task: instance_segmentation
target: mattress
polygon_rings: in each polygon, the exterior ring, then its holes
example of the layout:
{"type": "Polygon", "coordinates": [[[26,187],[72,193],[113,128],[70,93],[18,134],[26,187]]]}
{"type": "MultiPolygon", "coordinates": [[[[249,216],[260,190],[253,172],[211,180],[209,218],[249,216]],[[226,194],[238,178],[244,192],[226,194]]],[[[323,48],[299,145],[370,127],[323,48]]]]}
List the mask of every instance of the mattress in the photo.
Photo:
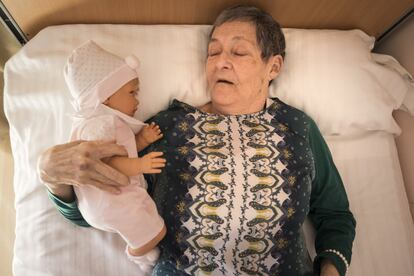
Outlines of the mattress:
{"type": "MultiPolygon", "coordinates": [[[[122,54],[128,54],[125,47],[118,48],[120,38],[133,37],[140,33],[164,28],[172,31],[174,38],[186,41],[198,53],[206,50],[204,41],[196,36],[186,37],[187,33],[196,31],[204,36],[209,30],[204,26],[151,27],[96,25],[69,25],[49,28],[41,32],[7,63],[5,73],[5,111],[9,122],[15,171],[14,182],[16,217],[16,235],[13,264],[13,275],[144,275],[124,254],[125,243],[118,235],[89,228],[78,227],[63,218],[47,198],[46,189],[37,176],[36,168],[38,156],[46,149],[56,144],[67,142],[71,123],[69,114],[73,112],[68,91],[64,84],[62,72],[63,65],[71,50],[87,38],[91,38],[122,54]]],[[[353,276],[366,275],[384,276],[395,275],[414,275],[414,226],[410,214],[393,135],[384,131],[368,131],[364,133],[352,135],[325,136],[345,185],[352,210],[357,220],[357,232],[349,275],[353,276]]],[[[193,76],[193,80],[170,95],[156,95],[140,94],[140,101],[145,108],[137,116],[143,120],[165,108],[173,98],[195,105],[203,104],[209,97],[198,92],[197,97],[191,96],[198,82],[203,82],[201,71],[184,72],[193,76]],[[162,103],[149,104],[156,97],[162,97],[162,103]]],[[[309,252],[314,252],[311,229],[306,229],[309,252]]],[[[156,58],[149,51],[140,53],[147,56],[147,60],[161,59],[159,52],[156,58]]],[[[170,43],[173,50],[174,44],[170,37],[165,37],[162,43],[170,43]]],[[[176,76],[171,76],[164,85],[172,85],[176,76]]],[[[199,63],[203,60],[188,58],[188,63],[199,63]]],[[[164,70],[161,64],[154,64],[154,70],[164,70]]],[[[142,81],[143,91],[152,84],[142,81]]],[[[154,71],[143,72],[143,79],[154,71]]],[[[150,44],[156,41],[145,41],[150,44]]],[[[160,53],[167,56],[171,53],[160,53]]]]}

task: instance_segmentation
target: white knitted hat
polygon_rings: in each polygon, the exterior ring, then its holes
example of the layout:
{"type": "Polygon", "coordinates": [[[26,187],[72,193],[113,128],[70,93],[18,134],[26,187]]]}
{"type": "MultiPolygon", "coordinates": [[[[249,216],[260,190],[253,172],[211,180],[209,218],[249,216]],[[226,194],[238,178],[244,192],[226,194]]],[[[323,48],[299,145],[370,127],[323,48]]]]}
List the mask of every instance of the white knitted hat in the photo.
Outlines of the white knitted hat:
{"type": "Polygon", "coordinates": [[[123,59],[101,48],[94,41],[89,41],[74,50],[68,59],[64,69],[64,76],[67,84],[74,99],[74,106],[77,112],[84,110],[93,109],[104,101],[124,85],[131,80],[138,77],[137,70],[139,66],[139,60],[133,54],[123,59]]]}

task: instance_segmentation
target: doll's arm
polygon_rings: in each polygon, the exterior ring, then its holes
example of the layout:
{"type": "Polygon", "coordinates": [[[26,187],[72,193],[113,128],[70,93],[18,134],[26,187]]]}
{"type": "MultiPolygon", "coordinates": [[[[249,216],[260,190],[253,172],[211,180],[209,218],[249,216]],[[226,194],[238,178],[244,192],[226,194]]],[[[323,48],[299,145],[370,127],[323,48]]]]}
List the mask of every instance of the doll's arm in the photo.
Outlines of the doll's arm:
{"type": "Polygon", "coordinates": [[[156,173],[161,173],[161,168],[165,167],[166,160],[160,157],[164,154],[161,152],[151,152],[146,155],[142,157],[135,158],[131,158],[119,156],[112,157],[104,161],[107,162],[106,163],[120,172],[128,176],[134,176],[141,173],[147,173],[151,174],[156,173]]]}

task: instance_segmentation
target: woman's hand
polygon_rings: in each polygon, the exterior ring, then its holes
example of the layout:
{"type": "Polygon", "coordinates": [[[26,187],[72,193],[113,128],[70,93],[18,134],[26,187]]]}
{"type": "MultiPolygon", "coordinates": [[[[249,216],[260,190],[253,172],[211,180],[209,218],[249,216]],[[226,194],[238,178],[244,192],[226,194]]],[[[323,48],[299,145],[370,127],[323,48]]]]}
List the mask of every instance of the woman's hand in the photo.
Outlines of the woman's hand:
{"type": "Polygon", "coordinates": [[[322,261],[321,267],[321,271],[320,276],[339,276],[339,273],[336,268],[332,263],[332,262],[326,259],[322,261]]]}
{"type": "Polygon", "coordinates": [[[51,192],[65,201],[73,201],[73,191],[71,186],[93,185],[103,190],[113,193],[120,193],[118,186],[125,186],[129,184],[129,178],[103,162],[102,159],[113,156],[126,156],[127,153],[124,147],[117,145],[112,142],[90,141],[75,141],[70,143],[55,146],[45,151],[40,157],[38,161],[38,172],[41,179],[47,185],[51,192]]]}

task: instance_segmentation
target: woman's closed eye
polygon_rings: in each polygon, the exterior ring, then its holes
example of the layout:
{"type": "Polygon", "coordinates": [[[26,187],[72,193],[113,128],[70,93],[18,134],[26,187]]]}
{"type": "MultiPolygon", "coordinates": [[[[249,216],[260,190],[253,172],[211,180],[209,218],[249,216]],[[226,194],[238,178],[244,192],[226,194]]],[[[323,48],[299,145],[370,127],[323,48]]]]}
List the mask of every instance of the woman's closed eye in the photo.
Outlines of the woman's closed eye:
{"type": "Polygon", "coordinates": [[[249,52],[245,49],[238,47],[236,49],[232,50],[232,54],[236,56],[245,56],[249,54],[249,52]]]}
{"type": "Polygon", "coordinates": [[[232,53],[236,56],[245,56],[248,54],[246,52],[242,52],[239,51],[232,53]]]}
{"type": "Polygon", "coordinates": [[[208,51],[208,55],[209,57],[218,55],[219,53],[220,55],[220,51],[216,50],[210,50],[212,51],[208,51]]]}

